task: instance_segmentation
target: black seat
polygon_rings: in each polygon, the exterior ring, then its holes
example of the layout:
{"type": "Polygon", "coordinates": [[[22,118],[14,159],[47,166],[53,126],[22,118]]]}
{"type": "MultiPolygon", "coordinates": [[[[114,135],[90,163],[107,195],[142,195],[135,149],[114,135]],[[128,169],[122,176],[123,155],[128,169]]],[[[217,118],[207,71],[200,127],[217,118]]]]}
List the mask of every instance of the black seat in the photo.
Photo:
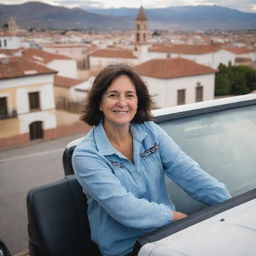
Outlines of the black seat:
{"type": "Polygon", "coordinates": [[[74,176],[70,176],[53,183],[37,187],[32,189],[28,192],[27,199],[28,225],[29,242],[30,256],[99,256],[100,254],[97,247],[90,239],[90,229],[87,216],[87,203],[86,198],[79,183],[76,180],[74,176]]]}
{"type": "Polygon", "coordinates": [[[67,176],[68,175],[73,175],[74,173],[73,167],[71,163],[71,160],[73,152],[76,146],[74,145],[70,147],[66,147],[63,153],[62,157],[62,161],[64,170],[64,174],[67,176]]]}

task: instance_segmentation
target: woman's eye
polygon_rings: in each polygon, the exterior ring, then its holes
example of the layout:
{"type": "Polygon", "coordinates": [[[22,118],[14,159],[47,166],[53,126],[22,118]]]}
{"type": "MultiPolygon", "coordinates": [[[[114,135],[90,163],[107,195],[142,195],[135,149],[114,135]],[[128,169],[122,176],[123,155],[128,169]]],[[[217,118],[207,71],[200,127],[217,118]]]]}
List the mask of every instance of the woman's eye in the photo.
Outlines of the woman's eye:
{"type": "Polygon", "coordinates": [[[128,98],[132,98],[136,96],[132,94],[128,94],[127,96],[128,98]]]}

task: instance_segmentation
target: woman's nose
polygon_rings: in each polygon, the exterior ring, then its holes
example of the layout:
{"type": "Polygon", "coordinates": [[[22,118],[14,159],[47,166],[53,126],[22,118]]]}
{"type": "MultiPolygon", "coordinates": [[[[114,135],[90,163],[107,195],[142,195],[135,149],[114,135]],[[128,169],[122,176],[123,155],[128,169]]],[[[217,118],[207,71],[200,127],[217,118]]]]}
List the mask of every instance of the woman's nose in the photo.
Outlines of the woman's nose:
{"type": "Polygon", "coordinates": [[[118,105],[123,106],[127,105],[126,104],[126,100],[124,96],[120,96],[118,99],[118,103],[117,101],[118,105]]]}

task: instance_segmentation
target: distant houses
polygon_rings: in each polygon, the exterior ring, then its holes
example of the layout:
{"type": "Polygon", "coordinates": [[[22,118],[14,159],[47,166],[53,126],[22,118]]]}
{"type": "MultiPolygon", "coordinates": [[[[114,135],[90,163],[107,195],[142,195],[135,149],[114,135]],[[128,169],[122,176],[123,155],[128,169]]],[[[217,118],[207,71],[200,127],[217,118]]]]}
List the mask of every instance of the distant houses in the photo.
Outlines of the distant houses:
{"type": "MultiPolygon", "coordinates": [[[[14,18],[10,18],[7,27],[0,31],[0,146],[16,144],[40,138],[53,138],[59,134],[65,135],[72,131],[81,131],[85,128],[78,122],[81,105],[84,101],[97,73],[106,66],[112,63],[126,63],[133,67],[146,83],[155,103],[155,108],[162,108],[214,99],[215,75],[220,64],[229,65],[237,65],[244,64],[256,67],[256,50],[234,47],[225,47],[220,45],[206,44],[182,44],[166,42],[156,43],[150,40],[150,33],[148,29],[148,20],[142,6],[135,20],[135,31],[128,34],[130,40],[127,45],[127,40],[112,40],[109,35],[104,41],[104,35],[98,35],[94,41],[83,39],[86,43],[71,44],[58,34],[59,43],[46,43],[41,46],[37,41],[34,45],[40,45],[40,49],[36,48],[22,48],[21,39],[17,34],[18,28],[14,18]],[[68,125],[77,122],[76,126],[60,129],[63,125],[68,125]]],[[[78,43],[78,33],[67,33],[67,36],[75,36],[78,43]]],[[[42,34],[40,40],[47,41],[42,34]]],[[[33,45],[32,41],[28,44],[33,45]]]]}

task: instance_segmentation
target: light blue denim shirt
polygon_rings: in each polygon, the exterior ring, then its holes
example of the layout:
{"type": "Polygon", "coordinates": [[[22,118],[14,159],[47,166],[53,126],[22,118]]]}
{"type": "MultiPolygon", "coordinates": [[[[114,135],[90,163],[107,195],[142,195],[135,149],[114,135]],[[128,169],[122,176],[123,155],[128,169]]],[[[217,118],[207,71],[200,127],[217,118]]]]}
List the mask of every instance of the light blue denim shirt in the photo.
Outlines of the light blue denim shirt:
{"type": "Polygon", "coordinates": [[[122,256],[131,251],[137,239],[143,235],[173,221],[172,211],[176,208],[167,193],[164,180],[164,173],[186,191],[190,196],[207,204],[214,204],[229,199],[230,195],[224,185],[200,169],[199,165],[184,153],[162,128],[152,121],[141,124],[131,124],[130,128],[133,138],[133,153],[134,163],[131,162],[111,145],[106,135],[102,123],[92,129],[79,144],[74,151],[72,161],[76,177],[82,187],[88,199],[88,214],[91,230],[91,239],[97,243],[103,256],[122,256]]]}

